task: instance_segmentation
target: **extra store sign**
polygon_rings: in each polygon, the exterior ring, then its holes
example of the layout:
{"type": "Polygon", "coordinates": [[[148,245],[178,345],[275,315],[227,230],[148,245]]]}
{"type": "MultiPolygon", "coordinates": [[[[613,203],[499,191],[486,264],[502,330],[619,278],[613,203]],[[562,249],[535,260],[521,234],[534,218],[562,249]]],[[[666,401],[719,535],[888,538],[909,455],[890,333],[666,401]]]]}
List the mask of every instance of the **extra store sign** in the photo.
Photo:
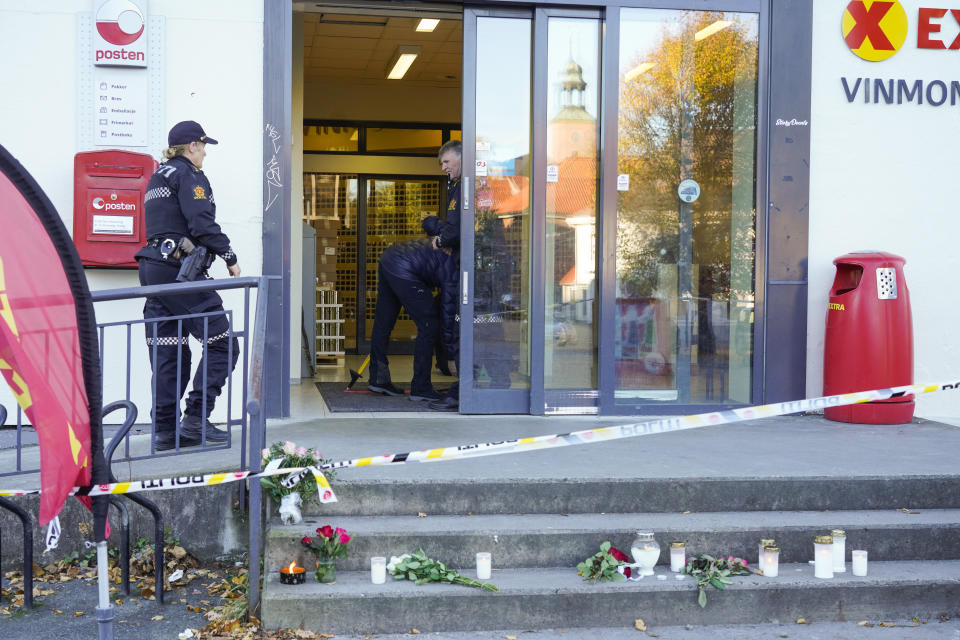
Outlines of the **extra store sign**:
{"type": "MultiPolygon", "coordinates": [[[[903,49],[928,50],[930,54],[950,57],[941,64],[956,66],[957,54],[951,52],[960,50],[960,7],[921,6],[908,9],[898,0],[853,0],[846,5],[841,21],[843,39],[850,51],[863,60],[880,63],[891,58],[903,49]]],[[[886,77],[845,77],[840,78],[847,101],[871,104],[927,104],[935,107],[960,105],[960,80],[886,77]]],[[[934,58],[926,57],[926,61],[932,62],[934,58]]]]}

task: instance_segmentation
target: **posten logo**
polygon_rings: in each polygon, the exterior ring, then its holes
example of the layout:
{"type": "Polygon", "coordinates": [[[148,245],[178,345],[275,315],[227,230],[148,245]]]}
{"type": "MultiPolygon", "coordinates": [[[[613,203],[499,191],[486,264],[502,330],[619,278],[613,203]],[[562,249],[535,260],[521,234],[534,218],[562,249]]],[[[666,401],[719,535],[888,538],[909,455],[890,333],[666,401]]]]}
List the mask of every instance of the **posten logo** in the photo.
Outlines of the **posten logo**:
{"type": "Polygon", "coordinates": [[[853,53],[864,60],[873,61],[881,61],[890,58],[901,48],[907,38],[908,22],[906,13],[899,0],[852,0],[847,6],[842,19],[842,32],[846,43],[853,53]]]}

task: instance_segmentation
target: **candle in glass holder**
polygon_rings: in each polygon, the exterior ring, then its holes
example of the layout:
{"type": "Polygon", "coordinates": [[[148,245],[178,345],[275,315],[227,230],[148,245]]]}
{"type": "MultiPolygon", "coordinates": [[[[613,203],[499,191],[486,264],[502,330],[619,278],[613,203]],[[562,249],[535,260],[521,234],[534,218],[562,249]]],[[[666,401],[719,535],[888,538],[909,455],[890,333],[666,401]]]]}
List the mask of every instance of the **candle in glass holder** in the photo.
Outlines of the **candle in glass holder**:
{"type": "Polygon", "coordinates": [[[764,560],[763,556],[765,547],[772,546],[776,543],[774,539],[760,539],[758,547],[758,568],[760,571],[764,571],[764,560]]]}
{"type": "Polygon", "coordinates": [[[672,572],[679,572],[685,567],[685,542],[676,541],[670,543],[670,567],[672,572]]]}
{"type": "Polygon", "coordinates": [[[384,584],[386,580],[386,557],[371,557],[371,580],[373,584],[384,584]]]}
{"type": "Polygon", "coordinates": [[[762,558],[764,567],[763,572],[764,576],[769,577],[778,577],[779,548],[774,546],[768,546],[764,548],[762,558]]]}
{"type": "Polygon", "coordinates": [[[305,583],[305,568],[297,566],[295,562],[293,562],[287,567],[282,567],[280,570],[280,580],[282,584],[288,584],[292,585],[305,583]]]}
{"type": "Polygon", "coordinates": [[[868,552],[865,550],[852,550],[852,572],[854,576],[862,577],[867,575],[868,565],[868,552]]]}
{"type": "Polygon", "coordinates": [[[816,578],[827,579],[833,578],[833,540],[831,536],[827,535],[820,535],[815,537],[814,543],[815,551],[815,557],[814,561],[816,578]]]}
{"type": "Polygon", "coordinates": [[[833,570],[835,573],[840,572],[845,572],[845,531],[840,529],[835,529],[830,532],[833,539],[833,570]]]}
{"type": "Polygon", "coordinates": [[[481,552],[476,554],[476,566],[477,578],[480,580],[487,580],[491,578],[492,562],[491,552],[481,552]]]}

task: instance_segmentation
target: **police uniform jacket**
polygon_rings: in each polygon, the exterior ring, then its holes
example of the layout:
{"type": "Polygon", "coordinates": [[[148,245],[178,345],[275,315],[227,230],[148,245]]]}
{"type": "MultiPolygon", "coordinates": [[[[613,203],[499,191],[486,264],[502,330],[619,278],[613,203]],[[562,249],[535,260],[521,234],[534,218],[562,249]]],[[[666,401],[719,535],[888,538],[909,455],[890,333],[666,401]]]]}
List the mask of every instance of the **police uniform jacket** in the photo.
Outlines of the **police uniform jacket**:
{"type": "Polygon", "coordinates": [[[459,266],[453,257],[442,251],[434,249],[430,239],[416,239],[391,245],[381,255],[379,262],[382,269],[394,277],[404,280],[419,283],[430,288],[439,287],[441,307],[441,336],[448,358],[454,359],[459,350],[459,330],[456,322],[459,266]]]}
{"type": "Polygon", "coordinates": [[[429,216],[422,221],[422,228],[429,236],[439,236],[438,247],[453,249],[458,260],[460,244],[461,192],[461,181],[459,178],[448,183],[448,202],[445,220],[441,220],[438,216],[429,216]]]}
{"type": "Polygon", "coordinates": [[[222,231],[215,218],[216,208],[211,186],[205,174],[184,156],[177,156],[160,166],[150,178],[144,200],[145,222],[148,244],[135,255],[138,260],[144,258],[156,260],[163,259],[159,244],[168,237],[177,243],[182,237],[187,237],[196,245],[205,245],[209,253],[221,256],[229,267],[237,263],[237,257],[231,248],[229,239],[222,231]]]}

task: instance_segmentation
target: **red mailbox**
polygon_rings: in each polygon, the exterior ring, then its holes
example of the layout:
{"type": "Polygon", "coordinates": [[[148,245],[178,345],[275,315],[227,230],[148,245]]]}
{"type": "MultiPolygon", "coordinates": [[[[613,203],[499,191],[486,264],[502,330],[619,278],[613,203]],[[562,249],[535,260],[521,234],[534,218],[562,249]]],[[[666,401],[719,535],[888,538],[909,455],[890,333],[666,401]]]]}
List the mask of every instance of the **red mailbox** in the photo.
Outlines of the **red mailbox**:
{"type": "Polygon", "coordinates": [[[137,264],[132,256],[146,243],[143,207],[145,190],[150,177],[158,165],[151,155],[119,150],[105,150],[76,153],[74,167],[74,204],[73,239],[83,264],[92,267],[136,268],[137,264]]]}
{"type": "MultiPolygon", "coordinates": [[[[883,252],[854,252],[835,259],[836,275],[830,293],[826,319],[823,390],[825,395],[830,395],[913,384],[913,344],[911,312],[908,291],[903,274],[904,258],[883,252]]],[[[903,424],[912,420],[915,405],[914,395],[905,397],[825,409],[825,416],[834,421],[874,424],[903,424]]]]}

